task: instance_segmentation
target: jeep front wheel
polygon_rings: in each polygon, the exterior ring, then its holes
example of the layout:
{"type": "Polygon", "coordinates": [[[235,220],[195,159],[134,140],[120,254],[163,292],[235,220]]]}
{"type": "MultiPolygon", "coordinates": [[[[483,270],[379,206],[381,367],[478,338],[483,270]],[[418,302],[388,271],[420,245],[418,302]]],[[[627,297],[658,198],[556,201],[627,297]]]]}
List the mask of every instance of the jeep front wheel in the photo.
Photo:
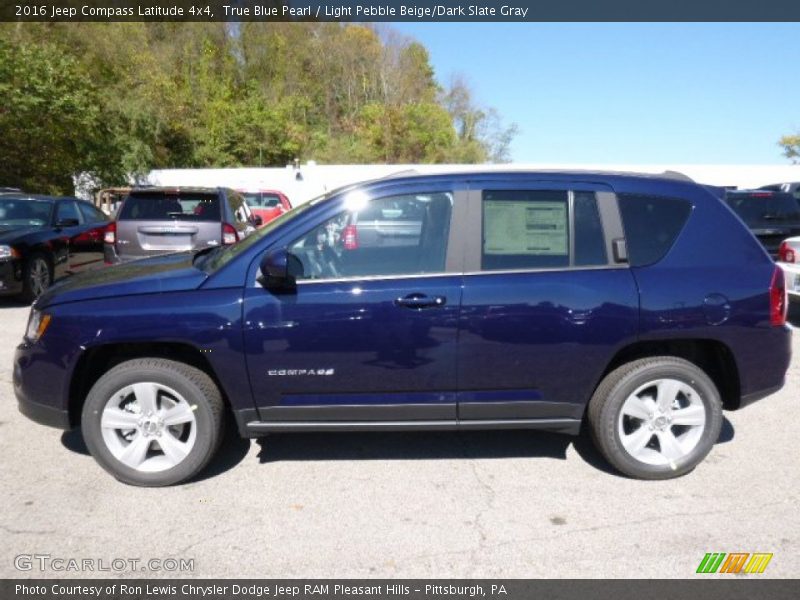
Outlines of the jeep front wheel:
{"type": "Polygon", "coordinates": [[[122,482],[142,486],[163,486],[179,483],[192,477],[205,467],[215,452],[222,438],[223,403],[219,390],[207,374],[186,364],[164,359],[147,358],[127,361],[116,366],[103,375],[91,389],[83,407],[81,428],[88,449],[100,465],[122,482]]]}

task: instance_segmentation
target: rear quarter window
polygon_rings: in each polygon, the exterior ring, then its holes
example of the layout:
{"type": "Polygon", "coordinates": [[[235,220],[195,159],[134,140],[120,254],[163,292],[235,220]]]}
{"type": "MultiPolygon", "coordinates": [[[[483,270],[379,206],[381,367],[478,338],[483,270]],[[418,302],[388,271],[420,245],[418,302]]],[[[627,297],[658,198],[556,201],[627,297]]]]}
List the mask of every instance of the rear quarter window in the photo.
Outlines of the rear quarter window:
{"type": "Polygon", "coordinates": [[[688,219],[692,207],[688,201],[677,198],[631,194],[618,194],[619,204],[625,233],[628,255],[628,261],[631,266],[644,266],[658,262],[666,255],[688,219]]]}

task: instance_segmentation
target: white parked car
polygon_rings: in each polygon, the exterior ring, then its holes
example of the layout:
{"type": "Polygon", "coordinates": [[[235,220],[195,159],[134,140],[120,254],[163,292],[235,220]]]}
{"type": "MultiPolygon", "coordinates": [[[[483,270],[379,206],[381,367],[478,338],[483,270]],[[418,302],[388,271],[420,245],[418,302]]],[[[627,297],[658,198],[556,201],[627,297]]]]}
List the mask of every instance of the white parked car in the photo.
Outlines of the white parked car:
{"type": "Polygon", "coordinates": [[[779,247],[778,262],[785,275],[786,289],[791,299],[800,301],[800,236],[789,238],[783,241],[779,247]]]}

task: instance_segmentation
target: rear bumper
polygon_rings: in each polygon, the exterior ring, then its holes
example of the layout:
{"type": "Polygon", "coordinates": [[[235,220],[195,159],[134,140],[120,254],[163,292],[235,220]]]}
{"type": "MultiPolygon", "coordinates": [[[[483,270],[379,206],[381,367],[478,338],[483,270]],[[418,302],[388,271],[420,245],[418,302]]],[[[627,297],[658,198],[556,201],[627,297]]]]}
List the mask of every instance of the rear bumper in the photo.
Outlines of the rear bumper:
{"type": "Polygon", "coordinates": [[[739,358],[740,378],[742,386],[739,402],[736,408],[742,408],[768,396],[778,391],[784,386],[787,372],[790,366],[792,354],[792,341],[793,331],[789,323],[779,327],[769,327],[766,335],[762,334],[752,339],[749,347],[733,353],[739,358]]]}
{"type": "Polygon", "coordinates": [[[157,252],[149,254],[139,255],[119,255],[114,245],[109,244],[104,244],[104,263],[107,265],[112,265],[126,263],[142,259],[169,253],[170,252],[157,252]]]}
{"type": "Polygon", "coordinates": [[[779,391],[784,385],[785,381],[782,381],[781,383],[775,386],[745,395],[740,398],[739,409],[743,408],[757,401],[767,397],[779,391]]]}
{"type": "Polygon", "coordinates": [[[111,244],[104,244],[104,261],[106,265],[112,265],[130,262],[143,259],[150,258],[194,250],[194,248],[188,248],[172,250],[150,251],[143,254],[129,255],[123,254],[119,254],[115,246],[111,244]]]}

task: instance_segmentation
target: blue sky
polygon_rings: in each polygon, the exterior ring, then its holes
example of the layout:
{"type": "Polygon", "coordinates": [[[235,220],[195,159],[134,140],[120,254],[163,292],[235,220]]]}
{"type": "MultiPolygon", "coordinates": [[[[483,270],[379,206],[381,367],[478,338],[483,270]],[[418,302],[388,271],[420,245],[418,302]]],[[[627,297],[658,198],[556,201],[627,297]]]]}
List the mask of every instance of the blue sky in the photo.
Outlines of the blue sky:
{"type": "Polygon", "coordinates": [[[532,23],[393,23],[395,29],[420,41],[428,48],[438,81],[446,85],[454,73],[464,74],[480,103],[497,108],[506,122],[516,122],[521,130],[512,145],[512,159],[517,162],[621,163],[628,164],[669,163],[789,164],[776,144],[781,135],[800,131],[800,24],[723,24],[583,23],[561,24],[532,23]]]}

